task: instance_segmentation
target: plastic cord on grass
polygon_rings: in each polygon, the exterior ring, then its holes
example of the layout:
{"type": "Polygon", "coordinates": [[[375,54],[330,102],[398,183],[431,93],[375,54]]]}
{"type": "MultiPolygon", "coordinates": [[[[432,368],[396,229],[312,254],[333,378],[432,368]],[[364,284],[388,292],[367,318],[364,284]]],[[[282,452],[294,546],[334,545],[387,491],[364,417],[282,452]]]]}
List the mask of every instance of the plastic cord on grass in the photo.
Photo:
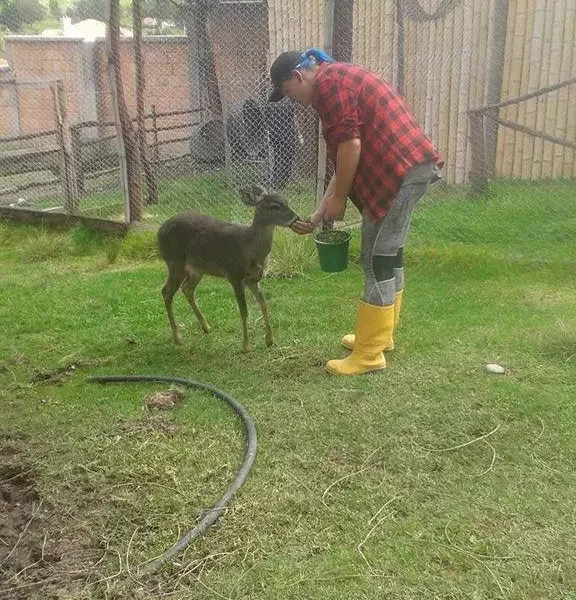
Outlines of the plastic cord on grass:
{"type": "Polygon", "coordinates": [[[161,376],[94,376],[88,378],[88,381],[100,383],[135,382],[167,382],[198,390],[206,391],[215,397],[226,402],[242,420],[246,433],[246,450],[244,460],[230,486],[199,523],[159,557],[146,564],[141,570],[141,574],[149,574],[159,569],[162,565],[171,560],[187,547],[194,540],[204,533],[209,527],[215,523],[244,482],[252,467],[256,455],[257,437],[254,422],[243,406],[231,396],[210,385],[181,378],[161,376]]]}

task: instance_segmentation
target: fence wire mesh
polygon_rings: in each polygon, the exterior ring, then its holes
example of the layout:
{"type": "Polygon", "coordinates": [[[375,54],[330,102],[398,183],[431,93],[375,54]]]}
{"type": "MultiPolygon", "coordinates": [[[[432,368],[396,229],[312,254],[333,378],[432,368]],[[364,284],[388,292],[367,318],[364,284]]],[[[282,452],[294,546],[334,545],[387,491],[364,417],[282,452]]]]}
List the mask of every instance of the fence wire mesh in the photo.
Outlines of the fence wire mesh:
{"type": "Polygon", "coordinates": [[[445,159],[444,185],[483,190],[488,180],[534,181],[573,180],[575,176],[576,124],[576,5],[570,0],[303,0],[236,0],[181,0],[140,4],[143,28],[140,63],[134,47],[141,34],[130,10],[123,17],[112,61],[120,71],[120,103],[124,100],[134,133],[127,138],[126,154],[142,152],[142,207],[133,206],[130,216],[121,174],[122,146],[118,140],[104,22],[62,18],[58,28],[27,36],[11,30],[4,38],[4,61],[0,66],[0,205],[66,212],[117,220],[140,219],[159,222],[178,212],[192,208],[224,218],[246,221],[251,214],[239,201],[238,190],[256,182],[281,191],[303,217],[314,209],[319,176],[325,178],[315,113],[286,100],[269,105],[269,66],[281,51],[323,47],[340,60],[361,64],[381,74],[401,91],[424,130],[435,143],[445,159]],[[139,144],[138,130],[144,130],[145,145],[139,144]],[[138,122],[138,91],[142,100],[138,122]],[[520,100],[499,106],[510,98],[520,100]],[[156,35],[169,29],[172,35],[156,35]]]}

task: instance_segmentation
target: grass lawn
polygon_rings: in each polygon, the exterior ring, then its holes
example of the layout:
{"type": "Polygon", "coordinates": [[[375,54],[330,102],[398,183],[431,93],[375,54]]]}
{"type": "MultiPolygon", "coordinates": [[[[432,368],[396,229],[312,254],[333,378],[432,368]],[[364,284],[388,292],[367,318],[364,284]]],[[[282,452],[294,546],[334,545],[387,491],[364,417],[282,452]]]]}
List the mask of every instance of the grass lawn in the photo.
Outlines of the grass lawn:
{"type": "MultiPolygon", "coordinates": [[[[241,201],[237,192],[231,186],[223,170],[215,170],[211,172],[183,177],[160,178],[158,182],[159,204],[144,206],[143,219],[146,223],[158,224],[176,213],[188,210],[206,211],[218,218],[238,221],[247,220],[250,216],[241,201]]],[[[88,194],[79,199],[79,214],[121,221],[125,219],[123,201],[117,174],[113,174],[108,182],[108,187],[88,194]]],[[[311,180],[290,181],[284,190],[284,196],[296,212],[305,219],[314,210],[314,198],[311,192],[314,184],[311,180]]],[[[38,200],[32,204],[33,208],[40,209],[52,208],[63,205],[62,198],[49,196],[38,200]]],[[[350,202],[350,209],[347,213],[347,220],[358,221],[358,214],[350,202]]],[[[245,180],[253,179],[245,174],[245,180]]]]}
{"type": "Polygon", "coordinates": [[[437,191],[417,210],[406,252],[407,278],[401,323],[386,373],[341,379],[323,372],[324,360],[346,355],[338,339],[352,328],[361,282],[356,231],[352,247],[352,264],[344,274],[320,273],[311,240],[279,231],[265,288],[276,336],[275,348],[265,348],[263,326],[253,302],[250,307],[251,353],[240,355],[240,325],[232,293],[225,282],[206,278],[199,289],[199,301],[214,331],[205,337],[182,296],[175,303],[184,342],[173,346],[159,291],[165,276],[150,232],[131,233],[123,240],[107,240],[81,229],[63,233],[0,223],[0,535],[0,599],[199,599],[572,600],[576,599],[576,188],[572,182],[496,183],[488,199],[476,200],[437,191]],[[243,456],[242,427],[227,408],[203,393],[188,391],[174,410],[156,412],[145,409],[144,396],[166,385],[117,384],[102,386],[85,382],[87,376],[99,374],[155,374],[190,378],[211,384],[235,396],[253,416],[260,440],[255,466],[245,485],[218,524],[190,546],[172,566],[149,578],[137,578],[137,566],[161,553],[197,521],[226,488],[243,456]],[[483,369],[491,361],[506,366],[506,375],[492,375],[483,369]]]}

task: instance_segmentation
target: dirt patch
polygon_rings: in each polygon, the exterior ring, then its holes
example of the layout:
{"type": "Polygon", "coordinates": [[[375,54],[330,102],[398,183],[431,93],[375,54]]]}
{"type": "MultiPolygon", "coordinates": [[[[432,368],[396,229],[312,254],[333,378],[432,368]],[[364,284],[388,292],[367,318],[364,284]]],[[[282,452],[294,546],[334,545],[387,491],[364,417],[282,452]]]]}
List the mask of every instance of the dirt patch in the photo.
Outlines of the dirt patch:
{"type": "Polygon", "coordinates": [[[0,434],[0,544],[0,599],[13,600],[43,598],[57,598],[62,590],[69,590],[83,581],[89,572],[86,568],[98,553],[86,543],[67,534],[53,509],[39,494],[35,478],[36,473],[26,456],[24,438],[0,434]]]}
{"type": "Polygon", "coordinates": [[[144,400],[146,405],[150,409],[162,409],[164,410],[173,408],[182,400],[183,394],[182,392],[176,389],[169,389],[171,390],[154,392],[147,395],[144,400]]]}
{"type": "Polygon", "coordinates": [[[36,555],[36,550],[42,548],[43,539],[42,520],[46,510],[36,488],[33,469],[27,462],[22,448],[23,442],[18,437],[3,436],[0,440],[0,513],[3,517],[0,521],[0,582],[0,593],[2,597],[11,598],[29,597],[17,590],[10,590],[18,585],[20,575],[25,575],[26,568],[42,557],[36,555]]]}
{"type": "Polygon", "coordinates": [[[179,430],[179,426],[170,420],[170,413],[166,412],[176,407],[182,400],[185,393],[175,387],[168,390],[152,392],[144,397],[142,410],[143,414],[141,418],[137,420],[131,419],[120,419],[117,427],[116,438],[118,440],[124,437],[153,435],[156,436],[175,435],[179,430]]]}
{"type": "Polygon", "coordinates": [[[178,425],[170,421],[163,414],[153,414],[138,420],[124,419],[119,421],[117,431],[117,437],[123,437],[147,435],[151,434],[156,435],[173,435],[177,433],[179,429],[178,425]]]}
{"type": "Polygon", "coordinates": [[[72,363],[67,365],[48,370],[36,370],[31,377],[31,383],[41,383],[62,384],[66,379],[68,377],[74,373],[78,367],[77,363],[72,363]]]}

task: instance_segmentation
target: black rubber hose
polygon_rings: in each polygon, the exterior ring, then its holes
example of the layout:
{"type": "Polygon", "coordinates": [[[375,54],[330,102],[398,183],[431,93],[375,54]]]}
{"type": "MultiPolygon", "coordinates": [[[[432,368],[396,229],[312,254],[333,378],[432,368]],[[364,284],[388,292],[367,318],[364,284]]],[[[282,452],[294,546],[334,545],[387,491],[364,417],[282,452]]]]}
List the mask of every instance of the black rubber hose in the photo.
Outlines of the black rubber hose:
{"type": "Polygon", "coordinates": [[[148,563],[142,570],[143,575],[152,573],[165,563],[171,560],[216,522],[245,480],[251,469],[255,459],[257,444],[257,437],[254,422],[243,406],[231,396],[210,385],[181,378],[161,376],[90,376],[87,381],[101,383],[126,382],[167,382],[198,390],[206,391],[215,397],[226,402],[242,420],[245,428],[247,440],[245,458],[234,479],[226,491],[199,523],[159,557],[148,563]]]}

